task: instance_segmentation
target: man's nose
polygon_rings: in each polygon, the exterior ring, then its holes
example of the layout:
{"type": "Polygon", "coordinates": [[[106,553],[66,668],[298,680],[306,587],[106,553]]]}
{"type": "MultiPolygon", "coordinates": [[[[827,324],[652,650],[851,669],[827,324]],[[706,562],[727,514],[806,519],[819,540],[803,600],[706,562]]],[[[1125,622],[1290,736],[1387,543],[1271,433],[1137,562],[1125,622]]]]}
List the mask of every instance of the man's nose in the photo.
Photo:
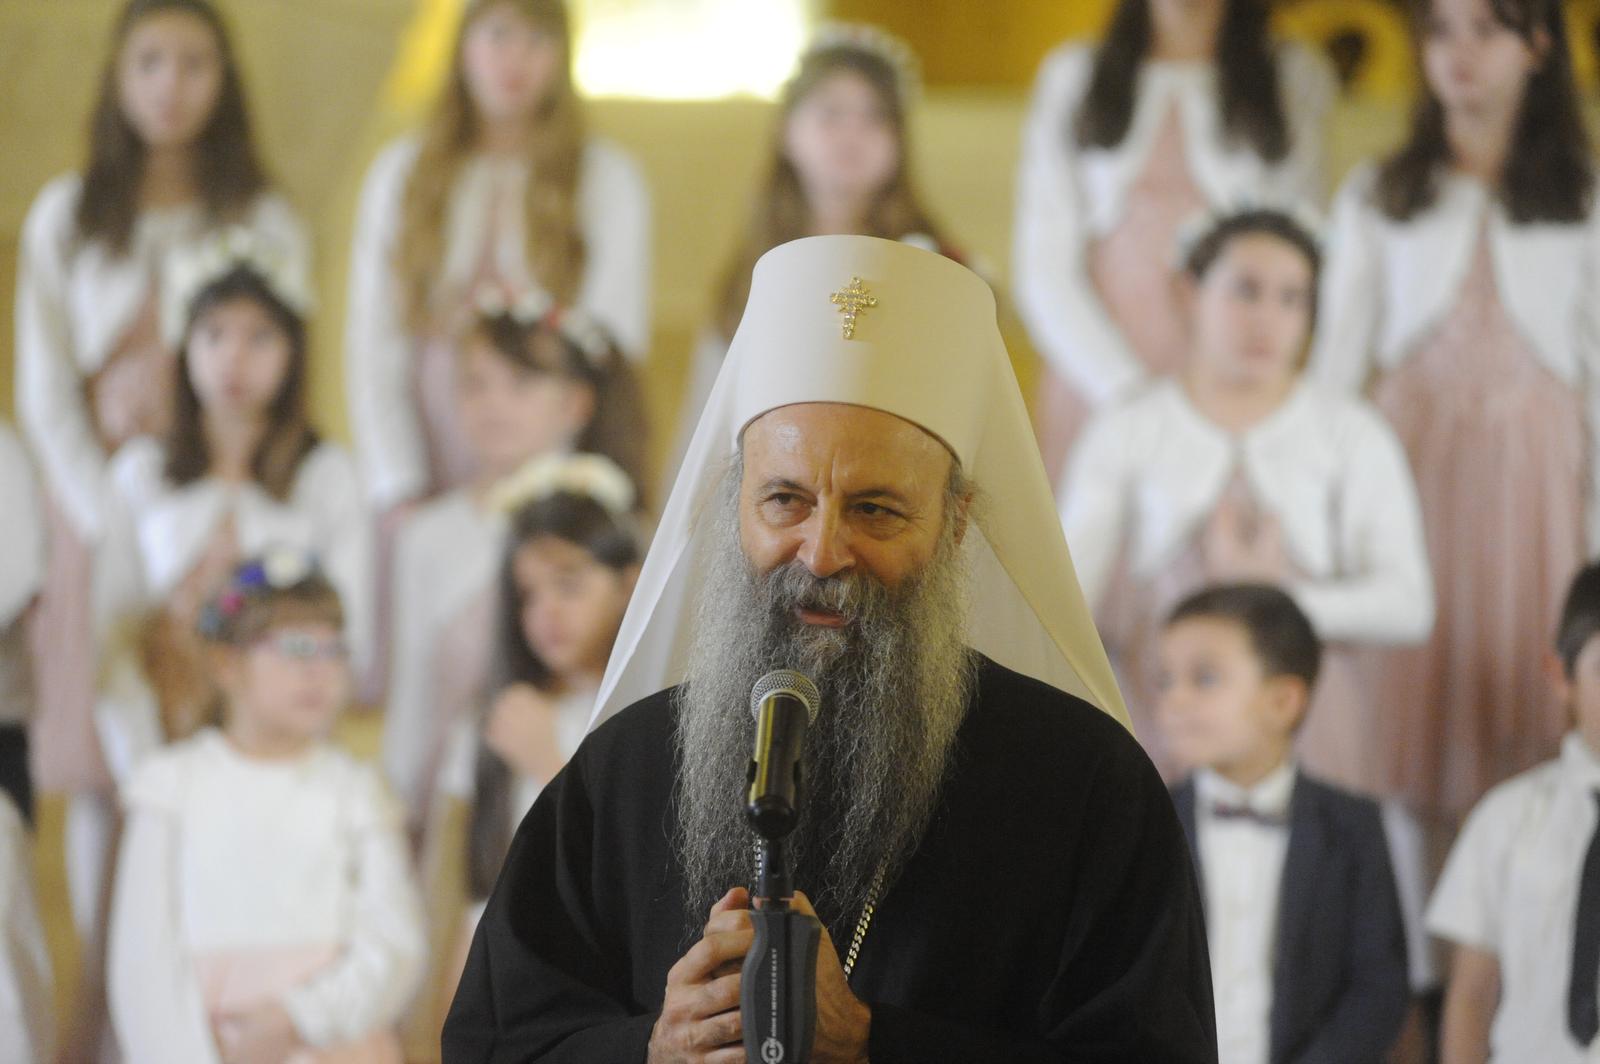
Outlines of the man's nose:
{"type": "Polygon", "coordinates": [[[848,541],[848,534],[837,514],[820,507],[812,516],[807,533],[797,556],[813,575],[819,578],[830,577],[853,566],[854,560],[848,541]]]}

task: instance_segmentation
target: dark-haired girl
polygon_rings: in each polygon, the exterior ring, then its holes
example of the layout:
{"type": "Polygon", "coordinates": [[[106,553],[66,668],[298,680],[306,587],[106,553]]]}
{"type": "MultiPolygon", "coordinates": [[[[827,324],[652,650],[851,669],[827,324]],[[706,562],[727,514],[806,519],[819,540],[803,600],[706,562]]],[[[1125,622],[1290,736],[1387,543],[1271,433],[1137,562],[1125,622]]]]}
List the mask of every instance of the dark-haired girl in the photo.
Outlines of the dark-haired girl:
{"type": "Polygon", "coordinates": [[[254,146],[239,70],[224,26],[209,0],[128,0],[117,22],[91,124],[86,168],[54,180],[38,195],[22,230],[16,314],[16,395],[22,426],[41,463],[52,527],[49,569],[35,632],[40,709],[33,728],[34,760],[42,789],[75,791],[107,785],[90,718],[93,678],[88,555],[105,533],[106,467],[111,452],[136,435],[165,433],[171,416],[175,336],[163,328],[158,309],[172,257],[209,239],[223,226],[242,225],[304,260],[308,248],[299,220],[272,188],[254,146]]]}
{"type": "Polygon", "coordinates": [[[1279,212],[1254,210],[1222,217],[1188,250],[1183,288],[1193,338],[1184,371],[1092,420],[1076,450],[1065,489],[1064,524],[1083,591],[1100,613],[1109,648],[1120,665],[1131,712],[1158,765],[1169,773],[1192,770],[1166,756],[1154,723],[1155,649],[1162,622],[1173,603],[1207,583],[1262,582],[1283,586],[1330,645],[1312,709],[1302,732],[1301,754],[1313,769],[1353,789],[1382,791],[1364,668],[1350,648],[1416,643],[1427,636],[1434,606],[1415,490],[1400,444],[1379,414],[1364,401],[1316,389],[1299,370],[1313,324],[1320,251],[1304,225],[1279,212]],[[1125,573],[1118,582],[1117,561],[1126,550],[1125,573]]]}
{"type": "Polygon", "coordinates": [[[1418,483],[1439,599],[1439,621],[1427,646],[1399,656],[1383,695],[1389,771],[1404,796],[1438,824],[1462,816],[1489,786],[1552,755],[1566,725],[1540,663],[1567,578],[1598,543],[1594,413],[1600,374],[1600,222],[1594,209],[1594,171],[1573,77],[1561,5],[1555,0],[1418,0],[1415,14],[1425,88],[1406,144],[1389,159],[1357,169],[1338,196],[1325,289],[1326,327],[1319,338],[1311,370],[1323,383],[1353,392],[1369,386],[1406,447],[1418,483]]]}
{"type": "Polygon", "coordinates": [[[1048,366],[1036,404],[1036,423],[1048,469],[1054,478],[1089,411],[1130,394],[1149,378],[1177,371],[1187,344],[1171,270],[1179,227],[1202,207],[1231,208],[1246,202],[1321,202],[1323,129],[1336,91],[1332,69],[1308,49],[1271,40],[1265,0],[1121,0],[1104,41],[1096,47],[1068,43],[1047,57],[1038,75],[1024,132],[1014,235],[1013,286],[1022,316],[1048,366]]]}

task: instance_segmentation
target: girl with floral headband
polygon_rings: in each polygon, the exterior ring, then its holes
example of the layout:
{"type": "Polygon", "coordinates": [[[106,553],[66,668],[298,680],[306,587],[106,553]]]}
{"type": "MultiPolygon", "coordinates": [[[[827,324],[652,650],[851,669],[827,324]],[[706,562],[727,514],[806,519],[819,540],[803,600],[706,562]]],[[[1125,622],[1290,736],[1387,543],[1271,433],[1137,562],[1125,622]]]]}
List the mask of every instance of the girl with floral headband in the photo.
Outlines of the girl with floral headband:
{"type": "Polygon", "coordinates": [[[1337,94],[1332,67],[1309,48],[1272,39],[1267,0],[1119,0],[1099,44],[1066,43],[1046,57],[1039,71],[1024,129],[1017,190],[1012,273],[1018,307],[1046,367],[1035,403],[1035,423],[1050,476],[1058,476],[1073,441],[1092,412],[1130,395],[1150,379],[1180,370],[1187,343],[1174,272],[1152,266],[1169,262],[1179,226],[1198,210],[1252,200],[1323,202],[1325,124],[1337,94]]]}
{"type": "Polygon", "coordinates": [[[712,318],[694,348],[673,454],[665,471],[669,488],[746,305],[754,263],[772,247],[810,235],[853,233],[907,241],[961,260],[964,256],[949,243],[918,192],[911,171],[910,112],[921,90],[916,58],[904,42],[868,25],[837,23],[822,27],[802,56],[797,70],[783,91],[766,171],[761,177],[747,225],[716,294],[712,318]]]}
{"type": "Polygon", "coordinates": [[[119,857],[110,953],[110,999],[119,1042],[129,1062],[282,1061],[297,1064],[401,1064],[395,1028],[420,982],[425,954],[420,902],[410,872],[401,813],[376,770],[353,759],[327,740],[352,688],[345,620],[339,592],[305,553],[279,548],[232,568],[200,614],[223,707],[220,721],[150,756],[135,772],[125,792],[128,820],[119,857]]]}
{"type": "Polygon", "coordinates": [[[639,571],[644,551],[630,481],[616,465],[596,455],[537,462],[503,485],[495,503],[510,515],[499,572],[491,667],[478,712],[458,725],[440,775],[440,791],[469,805],[466,851],[467,894],[472,902],[444,989],[452,996],[477,919],[497,877],[514,831],[542,788],[573,753],[586,732],[598,687],[639,571]]]}
{"type": "Polygon", "coordinates": [[[393,628],[383,744],[383,761],[419,832],[429,823],[434,780],[451,724],[470,715],[487,672],[494,569],[504,534],[504,514],[492,504],[496,487],[528,465],[579,453],[603,455],[622,469],[629,484],[637,484],[645,435],[637,390],[629,365],[582,310],[555,308],[536,296],[524,296],[507,305],[496,294],[481,299],[482,309],[460,352],[454,389],[457,416],[479,471],[471,481],[422,506],[400,531],[395,550],[393,628]]]}
{"type": "Polygon", "coordinates": [[[1168,755],[1152,715],[1160,682],[1154,654],[1163,620],[1177,601],[1208,584],[1254,582],[1283,586],[1310,618],[1327,647],[1315,698],[1301,735],[1301,755],[1309,770],[1353,790],[1388,792],[1375,739],[1378,705],[1365,696],[1372,658],[1395,645],[1421,642],[1433,620],[1433,600],[1415,488],[1397,440],[1373,408],[1358,400],[1327,394],[1303,378],[1300,367],[1316,321],[1320,250],[1310,231],[1290,213],[1256,208],[1216,216],[1195,234],[1184,259],[1182,293],[1191,335],[1184,371],[1090,421],[1063,484],[1063,520],[1079,579],[1117,666],[1137,732],[1167,777],[1191,770],[1168,755]]]}
{"type": "Polygon", "coordinates": [[[1406,143],[1390,157],[1357,167],[1337,195],[1324,300],[1329,314],[1312,356],[1312,373],[1324,386],[1373,397],[1403,442],[1418,483],[1439,600],[1439,621],[1428,643],[1396,657],[1383,683],[1386,775],[1444,842],[1488,787],[1554,756],[1570,722],[1544,660],[1570,575],[1600,549],[1600,233],[1595,166],[1560,0],[1415,0],[1412,4],[1423,90],[1406,143]]]}

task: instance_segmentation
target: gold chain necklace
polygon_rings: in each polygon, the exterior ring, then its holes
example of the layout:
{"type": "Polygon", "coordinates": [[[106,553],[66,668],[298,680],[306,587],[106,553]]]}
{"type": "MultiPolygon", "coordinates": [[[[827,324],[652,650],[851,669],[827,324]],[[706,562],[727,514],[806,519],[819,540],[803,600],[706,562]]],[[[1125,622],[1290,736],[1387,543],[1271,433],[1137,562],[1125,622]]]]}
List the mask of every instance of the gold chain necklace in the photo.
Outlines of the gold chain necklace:
{"type": "MultiPolygon", "coordinates": [[[[852,974],[875,914],[876,907],[880,903],[886,879],[886,864],[880,864],[870,884],[867,896],[842,965],[843,972],[848,982],[852,974]]],[[[760,876],[762,855],[760,841],[756,840],[754,844],[758,880],[760,876]]]]}

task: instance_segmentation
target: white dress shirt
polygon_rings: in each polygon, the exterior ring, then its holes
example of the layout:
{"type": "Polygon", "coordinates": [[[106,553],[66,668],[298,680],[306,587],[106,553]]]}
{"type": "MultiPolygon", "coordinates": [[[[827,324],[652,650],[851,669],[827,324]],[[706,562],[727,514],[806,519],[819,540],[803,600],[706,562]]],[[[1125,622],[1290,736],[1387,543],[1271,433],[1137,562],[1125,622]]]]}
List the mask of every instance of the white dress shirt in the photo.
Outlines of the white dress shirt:
{"type": "MultiPolygon", "coordinates": [[[[408,324],[405,299],[392,265],[401,237],[402,203],[421,143],[408,136],[386,147],[373,162],[361,193],[351,254],[345,342],[346,383],[356,448],[370,498],[381,508],[414,496],[426,486],[426,463],[411,370],[417,341],[408,324]]],[[[579,222],[585,241],[586,267],[575,303],[608,328],[629,358],[643,359],[650,341],[651,217],[648,187],[636,162],[617,145],[593,137],[584,148],[578,195],[579,222]]],[[[522,194],[500,195],[507,188],[519,193],[528,178],[524,163],[478,156],[468,160],[457,178],[447,206],[445,244],[437,282],[446,291],[470,284],[487,251],[501,280],[536,289],[527,259],[522,194]]]]}
{"type": "Polygon", "coordinates": [[[1296,766],[1288,761],[1250,789],[1243,788],[1206,769],[1195,773],[1197,849],[1203,876],[1207,931],[1217,1016],[1219,1064],[1268,1064],[1276,947],[1282,878],[1289,838],[1287,819],[1297,776],[1296,766]],[[1285,823],[1272,826],[1246,818],[1219,818],[1213,811],[1218,806],[1243,807],[1285,823]]]}
{"type": "Polygon", "coordinates": [[[1168,114],[1176,107],[1181,124],[1189,173],[1210,205],[1225,208],[1255,202],[1320,204],[1323,199],[1323,152],[1327,120],[1337,96],[1337,80],[1323,57],[1297,42],[1278,47],[1278,72],[1290,138],[1290,153],[1279,163],[1270,163],[1225,133],[1214,64],[1146,61],[1138,76],[1133,117],[1125,139],[1113,149],[1081,149],[1074,138],[1074,123],[1086,94],[1096,55],[1092,46],[1072,43],[1051,52],[1040,67],[1024,126],[1014,229],[1012,283],[1019,310],[1040,353],[1097,404],[1128,393],[1145,377],[1143,366],[1105,310],[1088,274],[1090,245],[1113,230],[1124,215],[1128,193],[1141,176],[1168,114]]]}
{"type": "Polygon", "coordinates": [[[1434,611],[1432,580],[1414,481],[1399,442],[1377,411],[1363,401],[1326,394],[1302,379],[1276,411],[1240,435],[1230,434],[1195,408],[1180,380],[1163,380],[1129,402],[1094,417],[1072,456],[1061,514],[1079,582],[1090,604],[1098,607],[1123,544],[1130,546],[1133,575],[1146,579],[1174,562],[1189,546],[1221,502],[1235,476],[1242,473],[1256,502],[1279,522],[1290,561],[1302,576],[1285,585],[1325,639],[1385,643],[1418,642],[1431,631],[1434,611]]]}
{"type": "Polygon", "coordinates": [[[1580,1064],[1600,1060],[1600,1038],[1586,1051],[1568,1033],[1567,1010],[1579,886],[1587,851],[1600,820],[1595,794],[1600,788],[1600,759],[1576,732],[1563,739],[1559,757],[1521,774],[1493,789],[1471,813],[1451,852],[1427,913],[1428,930],[1443,939],[1494,954],[1500,967],[1500,1002],[1491,1027],[1490,1064],[1580,1064]]]}
{"type": "MultiPolygon", "coordinates": [[[[139,212],[127,253],[115,256],[100,242],[80,243],[75,216],[83,181],[73,173],[50,182],[38,195],[22,228],[16,307],[16,401],[23,428],[40,460],[46,484],[65,509],[78,535],[92,544],[102,532],[107,456],[99,441],[82,389],[85,379],[98,372],[168,270],[175,254],[186,252],[212,235],[197,205],[139,212]]],[[[280,196],[264,193],[241,221],[271,245],[301,258],[309,258],[309,242],[300,220],[280,196]]]]}
{"type": "Polygon", "coordinates": [[[1580,224],[1516,224],[1481,181],[1459,174],[1440,175],[1438,200],[1427,210],[1406,222],[1391,220],[1372,202],[1378,169],[1367,163],[1350,174],[1337,198],[1328,236],[1328,259],[1322,282],[1319,328],[1309,374],[1323,386],[1356,394],[1374,371],[1387,372],[1397,369],[1454,309],[1486,226],[1496,290],[1509,316],[1547,370],[1581,394],[1591,428],[1590,482],[1586,520],[1591,550],[1600,548],[1600,438],[1592,429],[1600,415],[1600,210],[1580,224]]]}

